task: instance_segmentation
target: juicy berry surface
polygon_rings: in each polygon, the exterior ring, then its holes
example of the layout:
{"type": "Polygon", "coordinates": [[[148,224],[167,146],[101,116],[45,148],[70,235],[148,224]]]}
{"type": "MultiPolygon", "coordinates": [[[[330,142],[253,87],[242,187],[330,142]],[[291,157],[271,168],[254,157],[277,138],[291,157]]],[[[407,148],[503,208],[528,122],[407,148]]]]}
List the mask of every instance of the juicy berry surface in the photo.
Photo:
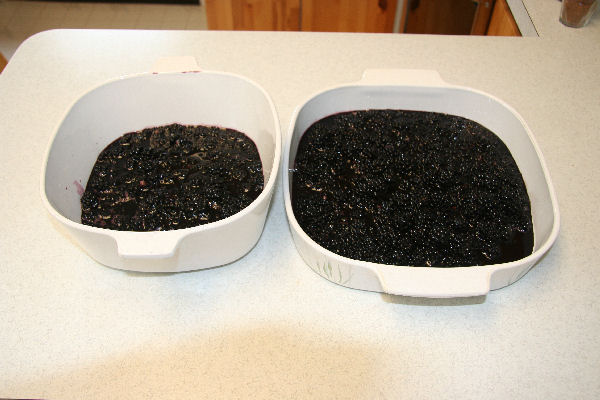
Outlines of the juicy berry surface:
{"type": "Polygon", "coordinates": [[[353,259],[393,265],[447,267],[497,264],[517,260],[531,254],[533,247],[533,229],[529,197],[521,174],[506,145],[493,133],[476,122],[460,117],[440,113],[396,110],[367,110],[335,114],[314,123],[303,135],[297,151],[292,182],[292,204],[294,215],[304,231],[321,246],[335,253],[353,259]]]}
{"type": "Polygon", "coordinates": [[[238,212],[250,204],[262,192],[264,183],[261,160],[254,142],[242,133],[234,130],[214,127],[172,124],[125,134],[106,147],[99,155],[91,173],[81,200],[83,224],[116,230],[143,231],[171,230],[192,227],[223,219],[238,212]]]}

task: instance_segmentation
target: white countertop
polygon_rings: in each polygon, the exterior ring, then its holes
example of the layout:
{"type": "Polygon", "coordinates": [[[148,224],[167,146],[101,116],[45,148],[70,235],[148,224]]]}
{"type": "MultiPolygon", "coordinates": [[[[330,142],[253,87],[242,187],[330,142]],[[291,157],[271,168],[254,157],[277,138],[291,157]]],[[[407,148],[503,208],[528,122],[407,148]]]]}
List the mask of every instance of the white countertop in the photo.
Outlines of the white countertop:
{"type": "Polygon", "coordinates": [[[600,196],[597,174],[600,155],[600,12],[581,30],[566,28],[558,22],[560,2],[546,0],[524,1],[540,37],[508,38],[356,34],[141,31],[50,31],[33,36],[18,49],[0,79],[0,274],[0,398],[92,399],[99,398],[242,398],[531,399],[600,399],[600,266],[597,260],[600,225],[596,204],[600,196]],[[284,212],[281,185],[277,188],[264,232],[257,246],[245,258],[224,267],[170,275],[135,274],[111,269],[95,263],[50,222],[39,196],[40,169],[46,146],[65,111],[82,93],[110,78],[148,70],[158,57],[193,55],[203,69],[235,72],[256,81],[272,94],[285,136],[294,107],[322,88],[357,80],[366,67],[436,69],[447,82],[476,88],[503,99],[522,115],[533,132],[548,164],[561,210],[561,232],[555,246],[528,274],[512,285],[482,297],[444,300],[401,297],[349,289],[322,279],[301,260],[293,245],[284,212]]]}

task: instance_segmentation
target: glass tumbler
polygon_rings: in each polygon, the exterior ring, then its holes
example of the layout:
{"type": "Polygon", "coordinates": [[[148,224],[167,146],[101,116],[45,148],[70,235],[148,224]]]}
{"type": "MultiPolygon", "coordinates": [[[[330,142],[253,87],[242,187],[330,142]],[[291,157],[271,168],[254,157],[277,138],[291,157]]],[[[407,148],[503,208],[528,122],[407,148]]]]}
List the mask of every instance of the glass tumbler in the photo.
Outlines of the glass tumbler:
{"type": "Polygon", "coordinates": [[[562,4],[560,18],[560,22],[569,27],[578,28],[585,26],[595,11],[597,4],[597,0],[562,0],[562,4]]]}

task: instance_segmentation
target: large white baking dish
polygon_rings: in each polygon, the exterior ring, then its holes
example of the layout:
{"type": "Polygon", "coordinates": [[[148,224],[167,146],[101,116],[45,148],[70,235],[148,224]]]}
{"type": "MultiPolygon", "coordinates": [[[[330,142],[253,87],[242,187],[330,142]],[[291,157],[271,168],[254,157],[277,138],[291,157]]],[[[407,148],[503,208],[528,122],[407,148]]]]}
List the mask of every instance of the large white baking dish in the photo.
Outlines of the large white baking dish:
{"type": "Polygon", "coordinates": [[[544,160],[531,132],[522,118],[509,106],[497,98],[473,89],[451,85],[443,81],[437,72],[416,70],[367,70],[359,82],[329,89],[315,95],[295,110],[290,125],[283,156],[284,169],[283,180],[284,201],[291,232],[297,249],[304,260],[312,269],[326,279],[347,287],[400,295],[428,297],[461,297],[481,295],[513,283],[522,277],[554,243],[559,231],[559,215],[556,198],[544,160]],[[385,265],[355,260],[340,256],[318,245],[300,227],[293,213],[291,205],[291,183],[298,144],[306,129],[315,122],[326,116],[340,112],[366,109],[400,109],[448,113],[474,120],[496,133],[509,148],[524,178],[530,198],[534,231],[534,250],[532,254],[518,261],[497,265],[448,268],[434,268],[385,265]]]}
{"type": "MultiPolygon", "coordinates": [[[[243,256],[255,245],[261,235],[275,184],[281,157],[281,139],[278,117],[270,97],[260,86],[241,76],[219,72],[201,71],[187,60],[178,69],[185,72],[156,72],[118,78],[90,90],[73,104],[56,130],[49,146],[43,166],[41,185],[42,200],[49,212],[90,256],[105,265],[119,269],[149,272],[171,272],[205,268],[226,264],[243,256]],[[124,133],[175,122],[183,124],[214,125],[238,130],[249,136],[257,146],[262,163],[265,181],[264,190],[248,207],[225,219],[193,228],[156,232],[134,232],[118,231],[87,226],[80,223],[81,214],[80,197],[98,155],[103,148],[124,133]]],[[[177,59],[174,66],[170,62],[159,64],[170,70],[177,70],[177,59]]]]}

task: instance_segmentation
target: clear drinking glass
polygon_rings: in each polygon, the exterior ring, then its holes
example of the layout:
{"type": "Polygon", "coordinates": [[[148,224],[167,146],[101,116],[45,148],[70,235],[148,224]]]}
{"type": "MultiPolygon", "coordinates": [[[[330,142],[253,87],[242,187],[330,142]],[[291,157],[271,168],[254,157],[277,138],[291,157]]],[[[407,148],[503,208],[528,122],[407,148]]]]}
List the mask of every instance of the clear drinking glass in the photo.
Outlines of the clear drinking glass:
{"type": "Polygon", "coordinates": [[[585,26],[588,22],[597,7],[597,0],[562,0],[562,4],[560,18],[560,22],[569,27],[578,28],[585,26]]]}

